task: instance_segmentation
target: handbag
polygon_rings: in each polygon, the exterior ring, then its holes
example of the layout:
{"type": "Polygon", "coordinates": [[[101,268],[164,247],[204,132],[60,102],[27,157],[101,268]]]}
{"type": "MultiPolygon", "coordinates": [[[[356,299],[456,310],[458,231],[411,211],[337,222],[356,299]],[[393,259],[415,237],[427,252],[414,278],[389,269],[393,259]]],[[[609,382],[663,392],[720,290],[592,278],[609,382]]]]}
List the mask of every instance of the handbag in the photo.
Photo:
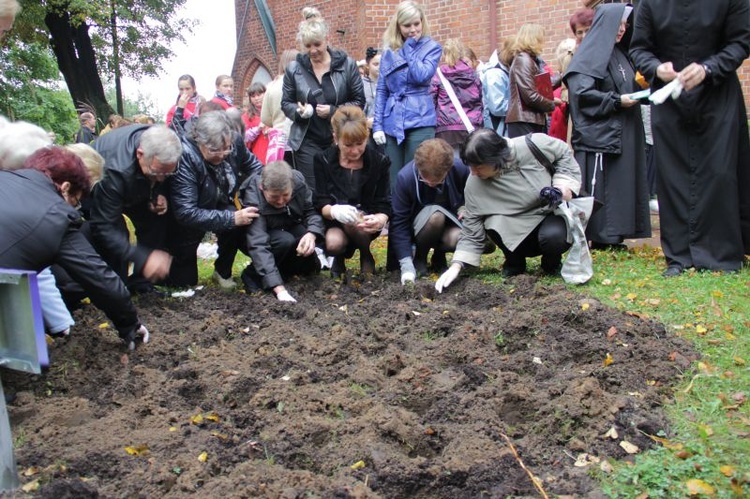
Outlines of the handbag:
{"type": "Polygon", "coordinates": [[[473,132],[475,128],[471,123],[463,107],[458,99],[452,86],[448,80],[445,77],[439,67],[437,69],[437,73],[444,88],[463,123],[469,133],[473,132]]]}

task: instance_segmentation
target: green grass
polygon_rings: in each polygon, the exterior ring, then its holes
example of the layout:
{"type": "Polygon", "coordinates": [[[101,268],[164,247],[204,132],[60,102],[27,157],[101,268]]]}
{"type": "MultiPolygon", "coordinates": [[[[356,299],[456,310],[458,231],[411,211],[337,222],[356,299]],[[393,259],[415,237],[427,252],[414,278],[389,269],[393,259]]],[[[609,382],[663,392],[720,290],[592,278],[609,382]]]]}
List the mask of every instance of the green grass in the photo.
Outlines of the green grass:
{"type": "MultiPolygon", "coordinates": [[[[685,373],[673,396],[673,402],[666,409],[671,422],[671,434],[656,448],[638,455],[633,464],[613,461],[614,473],[599,473],[604,491],[612,497],[686,497],[693,487],[718,497],[741,497],[750,491],[750,400],[750,331],[750,269],[747,264],[739,273],[689,272],[669,280],[660,276],[666,265],[659,249],[643,247],[624,252],[593,251],[595,275],[588,284],[570,288],[617,309],[661,321],[669,331],[690,341],[701,356],[685,373]]],[[[500,251],[483,257],[482,268],[471,275],[494,285],[508,287],[499,272],[503,259],[500,251]]],[[[378,238],[373,244],[373,253],[380,268],[385,266],[386,238],[378,238]]],[[[213,269],[212,265],[202,262],[199,274],[204,282],[208,282],[213,269]]],[[[248,259],[240,256],[236,260],[234,276],[238,276],[248,259]]],[[[539,258],[529,260],[529,273],[539,273],[539,258]]],[[[358,271],[357,255],[346,263],[349,269],[358,271]]],[[[541,277],[541,283],[561,283],[560,278],[541,277]]]]}

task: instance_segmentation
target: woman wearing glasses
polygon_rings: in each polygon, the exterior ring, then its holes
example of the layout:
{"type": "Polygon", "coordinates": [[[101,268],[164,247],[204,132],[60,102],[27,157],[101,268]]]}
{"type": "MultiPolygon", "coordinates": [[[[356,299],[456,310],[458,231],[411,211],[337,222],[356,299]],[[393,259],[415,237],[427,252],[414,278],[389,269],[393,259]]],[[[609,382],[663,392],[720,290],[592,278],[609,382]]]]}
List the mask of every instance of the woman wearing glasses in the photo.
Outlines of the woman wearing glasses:
{"type": "Polygon", "coordinates": [[[243,248],[243,229],[257,217],[257,209],[249,207],[237,210],[234,199],[242,181],[252,173],[261,169],[262,165],[255,156],[249,153],[240,135],[234,131],[233,125],[225,111],[215,111],[202,114],[194,123],[188,135],[182,137],[183,152],[174,176],[170,181],[171,206],[176,223],[172,224],[170,237],[174,258],[170,274],[170,284],[179,287],[196,285],[198,278],[196,249],[207,231],[217,233],[218,251],[213,278],[222,288],[229,289],[235,286],[232,276],[232,267],[237,250],[243,248]]]}
{"type": "Polygon", "coordinates": [[[390,182],[389,178],[390,160],[369,143],[369,129],[364,111],[356,106],[343,106],[336,111],[331,121],[334,144],[314,157],[315,189],[315,204],[326,223],[325,250],[328,255],[335,256],[331,271],[334,277],[340,276],[345,270],[345,259],[351,257],[356,249],[360,251],[360,269],[362,274],[372,274],[375,270],[375,261],[370,249],[370,244],[381,232],[390,217],[390,182]]]}

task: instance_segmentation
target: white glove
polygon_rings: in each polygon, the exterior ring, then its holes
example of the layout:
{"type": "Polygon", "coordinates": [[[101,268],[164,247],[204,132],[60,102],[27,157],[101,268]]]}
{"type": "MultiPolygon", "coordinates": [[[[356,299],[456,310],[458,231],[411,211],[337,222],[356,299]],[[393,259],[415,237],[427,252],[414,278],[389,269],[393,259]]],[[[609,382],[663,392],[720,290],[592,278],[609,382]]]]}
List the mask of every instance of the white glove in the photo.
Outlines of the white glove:
{"type": "Polygon", "coordinates": [[[302,113],[300,113],[300,117],[304,119],[308,119],[313,116],[314,111],[313,106],[310,104],[306,104],[302,113]]]}
{"type": "Polygon", "coordinates": [[[461,269],[461,265],[454,263],[440,276],[435,285],[435,289],[440,293],[442,293],[443,289],[448,287],[458,276],[461,269]]]}
{"type": "Polygon", "coordinates": [[[386,143],[386,137],[384,132],[380,131],[377,131],[373,133],[373,139],[377,145],[385,145],[386,143]]]}
{"type": "Polygon", "coordinates": [[[349,205],[341,205],[337,204],[331,206],[330,212],[333,219],[345,225],[350,224],[355,224],[359,219],[359,213],[356,207],[349,205]]]}
{"type": "Polygon", "coordinates": [[[297,301],[296,299],[291,296],[288,292],[288,291],[285,290],[280,292],[276,295],[278,300],[282,302],[287,302],[296,303],[297,301]]]}
{"type": "Polygon", "coordinates": [[[670,95],[673,99],[677,99],[680,95],[683,89],[683,87],[678,78],[676,78],[662,88],[654,92],[649,96],[649,100],[656,105],[662,104],[670,95]]]}
{"type": "Polygon", "coordinates": [[[399,261],[401,272],[401,284],[404,285],[408,282],[415,283],[416,275],[416,270],[413,263],[412,258],[406,257],[399,261]]]}
{"type": "Polygon", "coordinates": [[[149,342],[150,338],[150,333],[147,328],[143,325],[139,325],[141,326],[136,330],[136,335],[142,337],[142,343],[146,344],[147,343],[149,342]]]}

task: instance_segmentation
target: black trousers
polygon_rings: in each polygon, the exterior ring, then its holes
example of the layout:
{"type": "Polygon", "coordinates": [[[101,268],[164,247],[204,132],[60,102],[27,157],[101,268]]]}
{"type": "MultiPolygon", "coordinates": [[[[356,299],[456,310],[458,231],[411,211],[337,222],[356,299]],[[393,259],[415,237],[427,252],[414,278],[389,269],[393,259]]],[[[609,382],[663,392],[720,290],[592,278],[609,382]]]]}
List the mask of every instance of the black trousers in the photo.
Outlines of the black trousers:
{"type": "Polygon", "coordinates": [[[563,218],[556,215],[550,214],[528,235],[514,251],[510,251],[503,243],[501,236],[496,232],[489,229],[488,234],[490,238],[503,252],[506,260],[504,268],[511,270],[525,271],[527,257],[542,256],[542,267],[545,272],[553,273],[557,271],[561,261],[562,255],[571,246],[567,241],[567,228],[563,218]]]}
{"type": "Polygon", "coordinates": [[[268,231],[269,237],[269,243],[277,268],[284,279],[296,275],[305,275],[315,273],[320,270],[320,263],[315,252],[308,256],[302,256],[298,255],[296,249],[300,240],[307,232],[306,228],[300,224],[287,230],[273,229],[268,231]]]}
{"type": "MultiPolygon", "coordinates": [[[[176,230],[172,232],[170,238],[170,252],[173,258],[169,276],[165,284],[174,287],[184,287],[197,285],[198,279],[198,273],[197,250],[200,243],[203,239],[205,232],[192,231],[181,226],[176,230]]],[[[218,256],[214,264],[215,271],[223,278],[231,278],[233,265],[237,250],[247,254],[246,241],[246,227],[238,227],[234,229],[217,233],[218,256]]]]}

